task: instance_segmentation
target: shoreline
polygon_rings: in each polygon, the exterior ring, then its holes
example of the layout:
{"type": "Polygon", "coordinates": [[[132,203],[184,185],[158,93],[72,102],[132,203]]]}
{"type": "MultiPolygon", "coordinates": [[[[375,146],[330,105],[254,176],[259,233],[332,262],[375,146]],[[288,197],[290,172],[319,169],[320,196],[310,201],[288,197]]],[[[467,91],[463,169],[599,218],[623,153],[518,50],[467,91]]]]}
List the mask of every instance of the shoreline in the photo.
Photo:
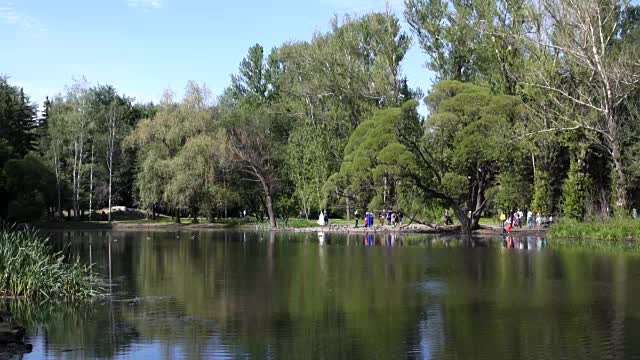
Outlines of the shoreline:
{"type": "MultiPolygon", "coordinates": [[[[280,228],[274,231],[299,232],[303,233],[314,232],[337,233],[393,233],[416,234],[453,235],[465,235],[460,230],[460,226],[456,225],[448,226],[430,226],[417,224],[400,227],[396,227],[384,225],[380,225],[369,228],[361,227],[356,228],[349,225],[331,225],[323,227],[285,228],[280,228]]],[[[499,226],[482,225],[481,228],[473,231],[472,235],[503,235],[499,226]]],[[[512,229],[511,235],[529,236],[534,235],[546,235],[548,229],[533,229],[524,228],[520,229],[512,229]]]]}
{"type": "MultiPolygon", "coordinates": [[[[433,234],[438,235],[465,235],[460,230],[460,225],[432,226],[417,224],[405,225],[396,227],[385,225],[379,225],[366,228],[362,226],[356,228],[352,225],[334,225],[294,228],[296,227],[282,227],[274,229],[262,228],[254,223],[232,226],[222,223],[181,224],[171,223],[139,223],[117,222],[110,223],[90,222],[64,222],[62,223],[41,223],[32,225],[40,229],[52,231],[73,231],[84,230],[88,231],[103,230],[107,231],[130,230],[170,230],[174,231],[185,230],[232,230],[310,233],[314,232],[337,233],[356,233],[360,234],[373,233],[433,234]]],[[[498,225],[481,225],[480,229],[473,231],[473,235],[491,235],[496,236],[503,235],[498,225]]],[[[524,236],[541,235],[546,236],[548,228],[538,229],[521,228],[512,230],[511,234],[524,236]]]]}

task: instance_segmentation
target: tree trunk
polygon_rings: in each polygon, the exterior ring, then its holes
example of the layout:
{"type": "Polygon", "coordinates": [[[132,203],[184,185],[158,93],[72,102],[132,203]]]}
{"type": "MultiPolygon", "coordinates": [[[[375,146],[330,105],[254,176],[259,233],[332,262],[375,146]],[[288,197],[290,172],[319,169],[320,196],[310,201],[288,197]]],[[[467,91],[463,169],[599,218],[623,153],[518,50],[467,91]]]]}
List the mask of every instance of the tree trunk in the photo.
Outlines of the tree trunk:
{"type": "Polygon", "coordinates": [[[226,177],[224,173],[223,174],[223,179],[224,197],[224,217],[225,219],[228,218],[228,211],[227,196],[227,192],[226,177]]]}
{"type": "MultiPolygon", "coordinates": [[[[192,223],[195,224],[199,223],[198,217],[199,213],[198,209],[196,205],[194,205],[193,204],[191,214],[192,212],[192,223]]],[[[225,208],[225,212],[226,214],[226,210],[225,208]]],[[[225,213],[225,217],[226,219],[226,215],[225,213]]]]}
{"type": "Polygon", "coordinates": [[[108,207],[109,211],[108,216],[108,222],[110,223],[112,222],[112,218],[111,214],[112,210],[112,175],[111,166],[109,169],[109,180],[108,199],[108,207]]]}
{"type": "Polygon", "coordinates": [[[612,155],[615,173],[616,173],[616,181],[614,186],[616,191],[616,205],[618,210],[625,210],[627,207],[627,195],[626,178],[624,172],[620,151],[619,147],[615,142],[612,146],[612,155]]]}
{"type": "Polygon", "coordinates": [[[179,224],[181,223],[180,210],[181,209],[175,209],[175,223],[179,224]]]}
{"type": "Polygon", "coordinates": [[[93,183],[93,173],[94,153],[94,145],[92,141],[91,148],[91,156],[90,177],[90,181],[89,202],[89,221],[93,220],[92,219],[92,211],[93,211],[92,207],[92,203],[93,183]]]}
{"type": "Polygon", "coordinates": [[[63,216],[61,204],[61,186],[59,162],[58,156],[57,145],[54,145],[53,149],[54,153],[54,161],[56,181],[57,199],[57,212],[62,220],[63,216]]]}
{"type": "Polygon", "coordinates": [[[349,221],[350,219],[350,202],[349,197],[346,197],[346,220],[349,221]]]}
{"type": "Polygon", "coordinates": [[[450,203],[451,208],[453,209],[456,216],[456,217],[460,223],[462,231],[465,233],[470,235],[473,229],[472,230],[472,225],[470,220],[467,216],[464,210],[457,205],[452,203],[451,205],[450,203]]]}
{"type": "Polygon", "coordinates": [[[81,185],[82,162],[84,153],[83,152],[83,142],[84,140],[83,133],[81,133],[79,143],[77,143],[77,162],[75,172],[76,179],[75,180],[75,193],[74,197],[75,199],[75,207],[74,211],[77,219],[80,219],[81,217],[80,193],[81,185]]]}
{"type": "Polygon", "coordinates": [[[78,163],[78,145],[76,140],[74,143],[74,158],[72,170],[72,204],[74,212],[74,215],[77,215],[77,201],[76,194],[78,163]]]}
{"type": "Polygon", "coordinates": [[[269,218],[270,225],[273,230],[277,227],[276,222],[275,215],[273,210],[272,201],[271,195],[267,194],[266,195],[266,206],[269,218]]]}

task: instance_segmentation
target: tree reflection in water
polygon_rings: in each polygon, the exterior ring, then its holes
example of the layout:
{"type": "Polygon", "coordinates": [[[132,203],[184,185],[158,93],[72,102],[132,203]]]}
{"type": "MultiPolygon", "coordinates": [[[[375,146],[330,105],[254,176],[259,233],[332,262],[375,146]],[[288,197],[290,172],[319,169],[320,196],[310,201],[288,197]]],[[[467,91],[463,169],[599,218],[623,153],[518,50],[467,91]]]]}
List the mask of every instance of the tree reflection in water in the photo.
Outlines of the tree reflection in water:
{"type": "Polygon", "coordinates": [[[91,233],[57,234],[60,244],[69,243],[67,252],[96,262],[94,270],[107,277],[111,268],[114,298],[104,303],[90,306],[86,312],[75,309],[67,313],[54,310],[33,320],[32,334],[46,345],[34,348],[34,354],[58,356],[67,349],[82,349],[64,353],[66,357],[90,357],[111,358],[119,355],[199,358],[203,357],[388,358],[404,357],[443,358],[494,358],[639,357],[640,351],[632,341],[639,326],[634,300],[638,294],[639,258],[625,253],[605,254],[555,249],[554,244],[537,237],[477,239],[400,234],[301,234],[234,232],[171,233],[138,231],[121,233],[91,233]]]}

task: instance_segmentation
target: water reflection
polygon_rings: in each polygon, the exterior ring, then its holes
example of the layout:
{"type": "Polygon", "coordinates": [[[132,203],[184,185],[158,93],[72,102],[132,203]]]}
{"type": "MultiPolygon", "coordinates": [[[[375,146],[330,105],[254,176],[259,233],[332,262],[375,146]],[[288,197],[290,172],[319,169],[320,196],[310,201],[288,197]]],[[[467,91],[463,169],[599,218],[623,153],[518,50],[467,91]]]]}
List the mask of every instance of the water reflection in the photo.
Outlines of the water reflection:
{"type": "Polygon", "coordinates": [[[533,236],[519,237],[508,235],[510,236],[503,236],[502,241],[502,247],[506,249],[532,250],[539,250],[547,247],[547,240],[540,236],[533,236]]]}
{"type": "Polygon", "coordinates": [[[378,233],[342,235],[331,233],[286,234],[245,232],[153,232],[115,232],[55,233],[56,243],[69,254],[95,263],[94,270],[102,275],[114,297],[86,309],[42,309],[28,305],[14,312],[30,322],[34,351],[27,357],[102,358],[127,357],[162,358],[235,358],[239,357],[272,358],[478,358],[630,358],[640,356],[640,346],[633,342],[640,328],[640,312],[634,304],[640,292],[640,264],[637,257],[558,251],[542,237],[509,237],[493,239],[462,239],[454,237],[378,233]]]}

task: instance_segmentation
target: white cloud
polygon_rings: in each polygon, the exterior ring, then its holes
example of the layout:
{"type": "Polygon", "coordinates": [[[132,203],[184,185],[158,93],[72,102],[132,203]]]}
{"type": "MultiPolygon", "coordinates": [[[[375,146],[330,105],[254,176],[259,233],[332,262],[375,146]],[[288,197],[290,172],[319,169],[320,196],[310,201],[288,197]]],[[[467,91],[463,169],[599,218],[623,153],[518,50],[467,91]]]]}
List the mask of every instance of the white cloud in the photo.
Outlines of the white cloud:
{"type": "Polygon", "coordinates": [[[15,25],[23,30],[28,31],[34,34],[39,34],[46,33],[47,29],[40,21],[33,17],[22,13],[18,10],[12,2],[0,2],[0,19],[7,23],[11,25],[15,25]]]}
{"type": "Polygon", "coordinates": [[[163,7],[164,5],[164,0],[126,0],[128,6],[131,7],[149,8],[153,8],[158,9],[163,7]]]}

